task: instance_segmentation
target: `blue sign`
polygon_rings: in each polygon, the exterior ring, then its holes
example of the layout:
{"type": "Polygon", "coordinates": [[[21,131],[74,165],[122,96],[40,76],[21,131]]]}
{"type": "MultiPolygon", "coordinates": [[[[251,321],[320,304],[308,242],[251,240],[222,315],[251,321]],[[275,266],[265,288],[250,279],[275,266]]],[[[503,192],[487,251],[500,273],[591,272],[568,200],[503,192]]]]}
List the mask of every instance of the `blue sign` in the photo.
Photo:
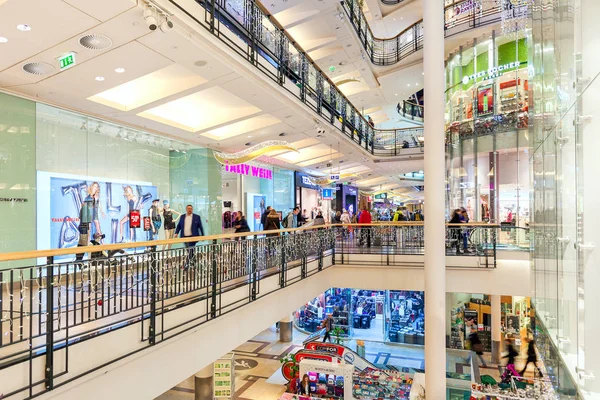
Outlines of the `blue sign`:
{"type": "Polygon", "coordinates": [[[333,199],[333,189],[329,188],[330,189],[324,188],[322,190],[322,198],[325,200],[329,200],[333,199]]]}

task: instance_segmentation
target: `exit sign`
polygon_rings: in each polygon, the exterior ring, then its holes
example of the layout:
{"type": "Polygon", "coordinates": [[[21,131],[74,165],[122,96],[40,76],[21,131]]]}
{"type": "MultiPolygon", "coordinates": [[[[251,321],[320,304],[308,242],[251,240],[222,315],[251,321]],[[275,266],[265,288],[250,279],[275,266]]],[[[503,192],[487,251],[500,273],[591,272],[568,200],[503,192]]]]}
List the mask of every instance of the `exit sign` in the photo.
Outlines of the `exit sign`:
{"type": "Polygon", "coordinates": [[[76,64],[75,57],[75,52],[71,52],[61,57],[57,60],[59,61],[60,69],[63,70],[67,69],[75,65],[76,64]]]}

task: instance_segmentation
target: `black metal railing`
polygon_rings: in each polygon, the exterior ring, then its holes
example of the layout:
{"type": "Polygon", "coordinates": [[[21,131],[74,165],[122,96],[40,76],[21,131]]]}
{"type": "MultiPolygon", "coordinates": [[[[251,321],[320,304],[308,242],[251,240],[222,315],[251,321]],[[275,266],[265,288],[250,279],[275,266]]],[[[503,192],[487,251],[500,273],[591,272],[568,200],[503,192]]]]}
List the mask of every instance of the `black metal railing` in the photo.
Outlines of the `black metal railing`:
{"type": "Polygon", "coordinates": [[[407,0],[380,0],[382,4],[390,6],[396,5],[401,3],[407,0]]]}
{"type": "MultiPolygon", "coordinates": [[[[374,35],[362,10],[362,2],[358,0],[342,0],[341,3],[348,16],[361,44],[372,64],[380,66],[388,66],[398,63],[423,48],[423,20],[418,21],[395,36],[390,38],[378,38],[374,35]]],[[[449,37],[469,30],[501,21],[501,11],[499,3],[495,0],[483,0],[479,2],[471,0],[464,0],[445,7],[444,15],[445,19],[445,37],[449,37]]]]}
{"type": "MultiPolygon", "coordinates": [[[[304,51],[276,22],[269,14],[264,11],[255,0],[242,0],[234,2],[229,0],[195,0],[204,9],[204,18],[196,17],[199,13],[194,10],[188,10],[179,4],[178,0],[168,0],[191,20],[209,31],[236,53],[294,96],[306,106],[321,117],[320,121],[325,121],[340,131],[357,145],[371,154],[379,156],[396,156],[401,154],[405,137],[423,137],[423,131],[420,127],[420,133],[415,133],[416,128],[389,130],[376,129],[370,125],[365,117],[341,92],[337,87],[304,51]]],[[[410,139],[410,147],[421,147],[423,144],[410,139]]]]}
{"type": "Polygon", "coordinates": [[[396,108],[397,112],[405,118],[422,122],[424,118],[424,106],[404,99],[402,103],[398,103],[396,108]]]}
{"type": "MultiPolygon", "coordinates": [[[[423,223],[392,223],[316,226],[305,228],[192,238],[201,244],[191,247],[173,248],[191,239],[178,239],[130,244],[117,244],[0,255],[0,383],[0,394],[5,398],[32,398],[59,387],[126,357],[187,332],[203,324],[322,271],[338,262],[347,263],[357,255],[369,257],[369,264],[393,265],[402,263],[395,256],[424,254],[423,223]],[[109,340],[127,340],[112,351],[95,355],[93,360],[89,360],[89,352],[95,338],[106,334],[114,335],[109,340]],[[2,262],[20,260],[28,266],[2,268],[2,262]]],[[[497,243],[503,233],[498,226],[482,224],[446,225],[447,255],[462,254],[478,258],[477,267],[495,268],[497,243]],[[469,243],[460,250],[464,240],[469,243]]],[[[503,240],[517,243],[517,239],[506,236],[503,240]]],[[[522,239],[523,251],[527,249],[522,239]]]]}

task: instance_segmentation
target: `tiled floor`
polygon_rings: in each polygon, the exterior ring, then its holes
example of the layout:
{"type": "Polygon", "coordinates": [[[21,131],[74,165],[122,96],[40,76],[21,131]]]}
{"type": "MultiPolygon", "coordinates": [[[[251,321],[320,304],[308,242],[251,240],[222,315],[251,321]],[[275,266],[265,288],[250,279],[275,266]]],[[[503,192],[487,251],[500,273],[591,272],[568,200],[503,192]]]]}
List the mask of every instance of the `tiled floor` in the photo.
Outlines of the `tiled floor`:
{"type": "MultiPolygon", "coordinates": [[[[278,341],[279,334],[273,326],[233,350],[236,356],[235,400],[277,400],[285,390],[285,381],[280,371],[281,364],[279,360],[283,356],[302,348],[302,341],[306,338],[306,334],[294,330],[294,339],[292,343],[282,343],[278,341]]],[[[408,368],[419,369],[424,369],[424,346],[406,345],[392,345],[370,340],[365,340],[366,357],[371,363],[391,365],[401,370],[408,372],[408,368]]],[[[447,371],[462,374],[470,374],[470,366],[468,360],[469,352],[449,349],[447,353],[447,371]]],[[[194,379],[191,377],[157,398],[155,400],[187,400],[194,399],[194,379]]],[[[489,357],[486,357],[487,368],[480,367],[480,375],[488,374],[499,381],[501,368],[489,363],[489,357]]],[[[379,330],[375,325],[375,329],[365,330],[361,333],[371,333],[371,335],[360,335],[376,337],[379,330]]],[[[356,343],[353,339],[344,344],[352,349],[356,349],[356,343]]],[[[532,376],[534,367],[530,367],[525,375],[532,376]]],[[[522,367],[519,361],[516,366],[522,367]]]]}

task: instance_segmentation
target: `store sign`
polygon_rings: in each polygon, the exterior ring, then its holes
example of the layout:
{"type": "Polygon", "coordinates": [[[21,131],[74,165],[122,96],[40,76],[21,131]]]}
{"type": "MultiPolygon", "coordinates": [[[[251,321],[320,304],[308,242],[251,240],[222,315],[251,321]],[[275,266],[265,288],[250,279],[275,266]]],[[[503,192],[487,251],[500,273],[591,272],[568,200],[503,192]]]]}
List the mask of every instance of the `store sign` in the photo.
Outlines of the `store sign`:
{"type": "Polygon", "coordinates": [[[320,187],[317,183],[316,179],[306,174],[300,172],[296,172],[295,174],[296,186],[301,187],[303,187],[315,190],[319,190],[321,188],[320,187]]]}
{"type": "Polygon", "coordinates": [[[473,11],[477,10],[481,11],[481,5],[480,1],[476,0],[468,0],[468,1],[457,4],[454,8],[454,16],[456,16],[473,11]]]}
{"type": "Polygon", "coordinates": [[[501,76],[503,71],[512,69],[519,68],[520,64],[518,60],[510,63],[491,68],[486,71],[482,71],[472,75],[463,77],[462,84],[468,84],[470,80],[475,80],[479,78],[486,77],[486,79],[492,79],[501,76]]]}
{"type": "Polygon", "coordinates": [[[4,202],[19,203],[23,203],[28,202],[28,199],[26,198],[15,198],[11,197],[9,198],[4,197],[0,197],[0,202],[4,202]]]}
{"type": "Polygon", "coordinates": [[[310,342],[305,345],[306,350],[312,350],[326,353],[341,356],[344,354],[345,347],[340,345],[330,343],[316,342],[310,342]]]}
{"type": "Polygon", "coordinates": [[[253,166],[246,164],[231,165],[225,164],[225,171],[241,175],[251,176],[260,178],[265,179],[273,179],[272,170],[256,166],[253,166]]]}
{"type": "Polygon", "coordinates": [[[387,193],[379,193],[381,194],[376,194],[375,197],[376,200],[383,200],[387,199],[387,193]]]}
{"type": "Polygon", "coordinates": [[[351,364],[356,368],[361,371],[367,368],[374,368],[373,365],[346,346],[329,343],[318,342],[314,342],[305,343],[305,349],[326,354],[328,355],[337,356],[343,359],[346,363],[351,364]]]}
{"type": "Polygon", "coordinates": [[[322,198],[325,200],[331,200],[335,197],[333,195],[333,191],[330,187],[329,189],[324,188],[323,190],[322,188],[322,198]]]}

